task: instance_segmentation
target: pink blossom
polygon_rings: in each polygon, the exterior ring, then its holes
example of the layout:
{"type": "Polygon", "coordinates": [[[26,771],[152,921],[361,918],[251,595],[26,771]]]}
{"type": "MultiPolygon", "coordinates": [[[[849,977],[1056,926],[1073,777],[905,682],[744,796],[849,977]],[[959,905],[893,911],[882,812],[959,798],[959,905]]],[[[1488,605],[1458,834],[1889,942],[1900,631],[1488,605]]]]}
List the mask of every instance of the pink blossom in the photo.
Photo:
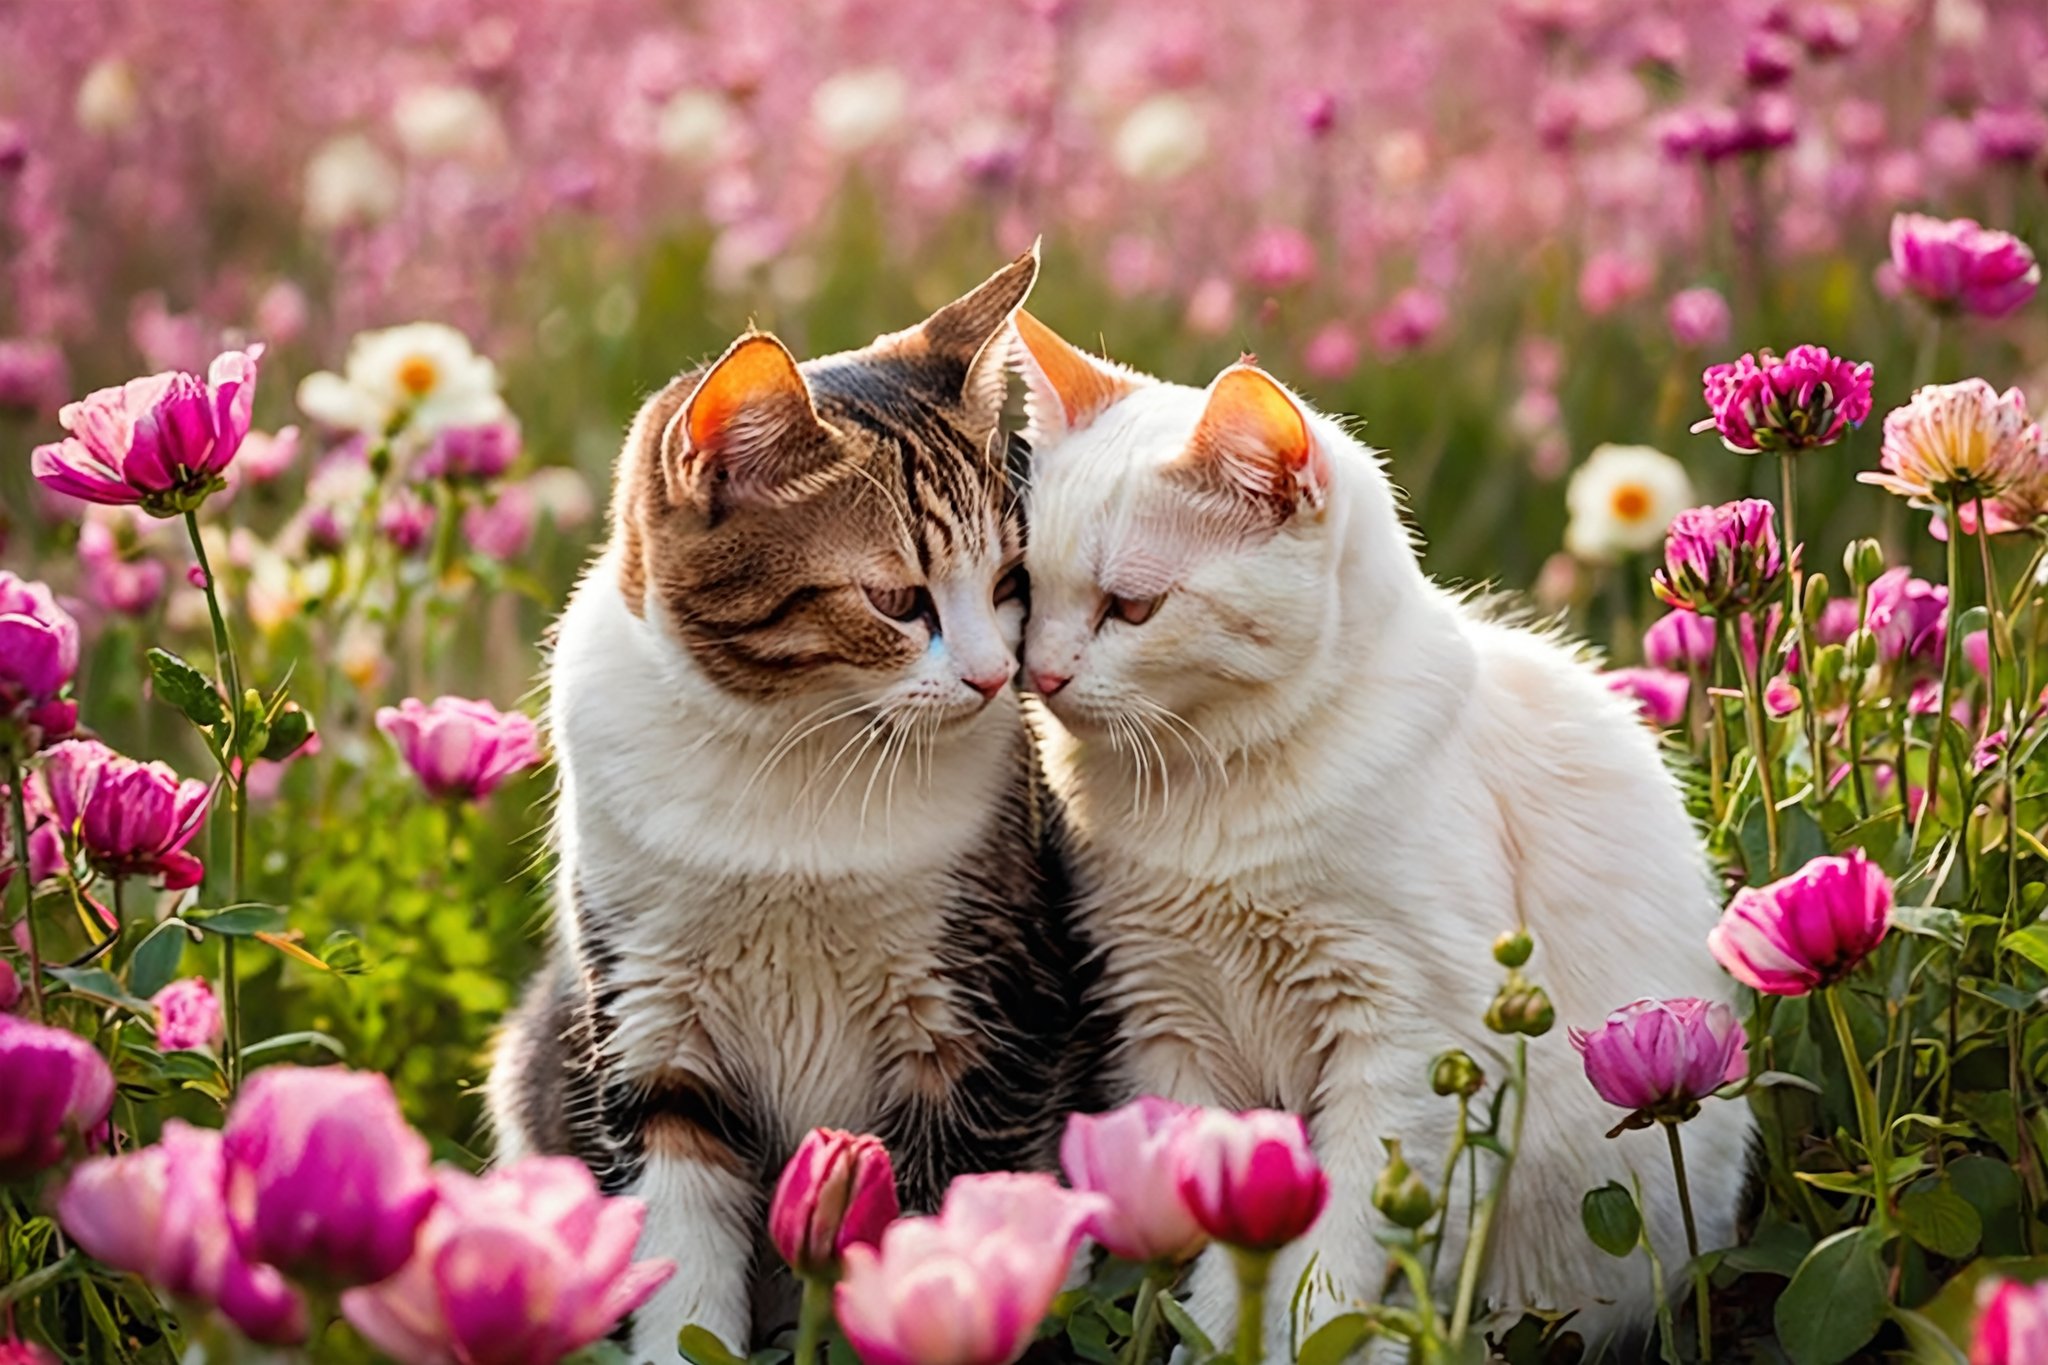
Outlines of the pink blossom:
{"type": "Polygon", "coordinates": [[[124,615],[146,616],[162,598],[169,573],[163,563],[144,555],[133,558],[123,556],[115,529],[99,520],[90,518],[81,523],[77,550],[86,595],[101,608],[124,615]]]}
{"type": "Polygon", "coordinates": [[[1649,664],[1658,669],[1706,669],[1712,664],[1717,638],[1717,627],[1712,619],[1682,608],[1670,611],[1647,629],[1643,638],[1644,655],[1649,664]]]}
{"type": "Polygon", "coordinates": [[[1343,380],[1355,371],[1360,360],[1361,348],[1355,332],[1342,321],[1331,321],[1316,331],[1303,348],[1302,359],[1303,368],[1313,377],[1327,381],[1343,380]]]}
{"type": "Polygon", "coordinates": [[[224,1202],[224,1166],[221,1134],[170,1119],[158,1144],[117,1157],[88,1160],[73,1173],[58,1200],[58,1216],[67,1233],[95,1258],[115,1268],[140,1275],[156,1289],[175,1298],[218,1308],[244,1335],[265,1344],[290,1345],[306,1340],[306,1307],[275,1268],[246,1261],[229,1229],[224,1202]]]}
{"type": "Polygon", "coordinates": [[[32,749],[48,739],[69,733],[76,723],[76,704],[62,697],[78,667],[79,633],[76,621],[57,604],[47,585],[23,580],[0,569],[0,726],[10,726],[27,738],[32,749]]]}
{"type": "Polygon", "coordinates": [[[1686,673],[1647,667],[1629,667],[1609,671],[1601,676],[1609,690],[1632,700],[1646,719],[1656,728],[1667,729],[1677,725],[1684,719],[1691,680],[1686,673]]]}
{"type": "Polygon", "coordinates": [[[1824,347],[1800,345],[1781,358],[1767,350],[1708,368],[1703,375],[1703,395],[1712,415],[1694,426],[1693,431],[1716,430],[1729,450],[1748,455],[1766,451],[1790,452],[1832,445],[1868,418],[1872,409],[1873,366],[1832,356],[1824,347]]]}
{"type": "Polygon", "coordinates": [[[2048,1358],[2048,1282],[2027,1283],[1988,1277],[1978,1291],[1979,1311],[1969,1358],[1971,1365],[2038,1365],[2048,1358]]]}
{"type": "Polygon", "coordinates": [[[1765,685],[1763,696],[1765,708],[1773,717],[1781,719],[1791,715],[1799,709],[1801,702],[1801,694],[1798,685],[1783,673],[1771,678],[1765,685]]]}
{"type": "Polygon", "coordinates": [[[1241,272],[1248,283],[1262,291],[1279,292],[1304,284],[1316,271],[1317,257],[1314,245],[1300,229],[1284,226],[1271,226],[1258,231],[1246,246],[1240,262],[1241,272]]]}
{"type": "Polygon", "coordinates": [[[118,755],[96,740],[66,740],[49,751],[44,773],[59,826],[74,830],[86,857],[107,876],[160,876],[166,889],[179,890],[198,884],[204,870],[199,858],[183,850],[198,832],[212,795],[206,782],[181,779],[163,762],[145,763],[118,755]]]}
{"type": "MultiPolygon", "coordinates": [[[[23,802],[28,834],[30,884],[38,886],[61,874],[65,864],[62,836],[44,779],[40,774],[32,772],[26,775],[23,802]]],[[[14,841],[10,830],[0,841],[0,894],[8,888],[16,871],[14,841]]],[[[10,809],[11,788],[0,782],[0,811],[10,809]]]]}
{"type": "Polygon", "coordinates": [[[11,961],[5,957],[0,957],[0,1015],[11,1014],[22,998],[23,992],[19,977],[11,961]]]}
{"type": "Polygon", "coordinates": [[[1727,301],[1717,290],[1703,286],[1683,290],[1673,295],[1667,303],[1666,320],[1674,339],[1680,346],[1692,349],[1717,347],[1726,341],[1732,327],[1732,315],[1727,301]]]}
{"type": "Polygon", "coordinates": [[[490,559],[502,562],[512,562],[523,556],[530,544],[536,527],[538,509],[532,491],[520,482],[500,486],[489,501],[471,505],[463,515],[462,527],[465,538],[476,551],[490,559]]]}
{"type": "Polygon", "coordinates": [[[1579,276],[1578,295],[1580,305],[1588,315],[1598,317],[1606,315],[1644,294],[1653,282],[1654,271],[1650,263],[1635,255],[1610,250],[1596,253],[1585,263],[1579,276]]]}
{"type": "MultiPolygon", "coordinates": [[[[0,1339],[0,1365],[61,1365],[57,1358],[43,1347],[27,1341],[13,1338],[0,1339]]],[[[0,164],[0,169],[4,169],[4,164],[0,164]]]]}
{"type": "Polygon", "coordinates": [[[96,504],[139,504],[158,516],[192,509],[222,483],[222,474],[248,433],[261,346],[217,356],[206,379],[181,371],[169,371],[98,391],[61,409],[58,420],[71,435],[61,442],[36,448],[30,465],[37,479],[52,489],[96,504]]]}
{"type": "Polygon", "coordinates": [[[1941,220],[1921,214],[1903,213],[1893,218],[1891,229],[1891,261],[1903,283],[1930,305],[1988,319],[2003,318],[2031,300],[2041,279],[2041,270],[2029,246],[2007,232],[1985,229],[1972,219],[1941,220]]]}
{"type": "Polygon", "coordinates": [[[1229,330],[1236,318],[1237,308],[1234,290],[1227,280],[1212,276],[1199,282],[1189,296],[1185,316],[1185,324],[1190,331],[1201,336],[1218,336],[1229,330]]]}
{"type": "Polygon", "coordinates": [[[1384,356],[1393,357],[1428,346],[1443,329],[1448,318],[1448,309],[1441,296],[1423,286],[1411,286],[1400,291],[1388,305],[1373,317],[1371,328],[1375,348],[1384,356]]]}
{"type": "Polygon", "coordinates": [[[1745,82],[1760,89],[1776,88],[1789,80],[1797,71],[1801,54],[1800,45],[1788,36],[1764,30],[1758,30],[1749,36],[1743,51],[1743,71],[1745,82]]]}
{"type": "Polygon", "coordinates": [[[351,1324],[387,1356],[417,1365],[516,1365],[565,1359],[602,1338],[674,1274],[673,1261],[632,1259],[646,1215],[639,1200],[605,1197],[583,1163],[567,1157],[533,1157],[478,1177],[445,1167],[435,1173],[436,1203],[418,1231],[416,1250],[396,1275],[368,1287],[349,1289],[342,1297],[342,1311],[351,1324]]]}
{"type": "Polygon", "coordinates": [[[410,489],[401,487],[388,494],[378,512],[378,530],[401,555],[414,555],[425,548],[438,519],[437,509],[432,502],[410,489]]]}
{"type": "Polygon", "coordinates": [[[1746,1034],[1729,1005],[1689,997],[1664,1001],[1643,998],[1614,1011],[1597,1031],[1570,1030],[1570,1041],[1583,1057],[1587,1078],[1606,1102],[1657,1119],[1689,1118],[1700,1100],[1747,1074],[1746,1034]]]}
{"type": "Polygon", "coordinates": [[[114,1077],[99,1052],[77,1034],[0,1013],[0,1092],[9,1098],[0,1108],[0,1181],[20,1179],[59,1163],[73,1144],[92,1142],[107,1120],[114,1098],[114,1077]]]}
{"type": "Polygon", "coordinates": [[[151,998],[156,1013],[158,1049],[165,1052],[209,1048],[219,1039],[222,1029],[221,1007],[208,981],[202,977],[191,977],[172,982],[151,998]]]}
{"type": "Polygon", "coordinates": [[[24,338],[0,338],[0,409],[38,415],[62,403],[69,390],[69,371],[63,352],[50,341],[24,338]]]}
{"type": "Polygon", "coordinates": [[[504,475],[521,452],[521,428],[515,419],[508,418],[480,426],[448,427],[438,432],[415,466],[416,472],[421,478],[436,478],[462,482],[486,482],[504,475]]]}
{"type": "Polygon", "coordinates": [[[429,793],[437,797],[476,800],[487,796],[509,776],[541,762],[537,730],[532,720],[519,712],[501,712],[487,702],[444,695],[430,704],[408,697],[396,708],[381,708],[376,715],[376,725],[390,737],[429,793]]]}
{"type": "Polygon", "coordinates": [[[1272,1110],[1251,1110],[1239,1114],[1207,1109],[1190,1121],[1175,1142],[1179,1192],[1197,1221],[1210,1236],[1227,1245],[1255,1250],[1273,1250],[1304,1235],[1319,1218],[1328,1199],[1329,1181],[1310,1149],[1306,1125],[1299,1116],[1272,1110]]]}
{"type": "Polygon", "coordinates": [[[1714,616],[1763,604],[1777,595],[1787,568],[1775,529],[1772,504],[1759,499],[1745,499],[1715,507],[1694,508],[1677,514],[1667,531],[1664,565],[1653,574],[1652,586],[1658,597],[1669,606],[1714,616]]]}
{"type": "Polygon", "coordinates": [[[1062,1166],[1073,1188],[1102,1196],[1108,1203],[1089,1220],[1088,1234],[1114,1255],[1136,1262],[1178,1264],[1194,1257],[1209,1239],[1180,1194],[1175,1142],[1197,1113],[1193,1108],[1147,1095],[1106,1114],[1069,1116],[1061,1148],[1062,1166]]]}
{"type": "Polygon", "coordinates": [[[1985,106],[1974,112],[1971,122],[1980,154],[1987,160],[2024,167],[2032,164],[2048,144],[2048,117],[2038,108],[2028,105],[1985,106]]]}
{"type": "Polygon", "coordinates": [[[1988,630],[1977,630],[1965,635],[1961,644],[1963,656],[1972,668],[1980,675],[1989,675],[1990,669],[1988,630]]]}
{"type": "Polygon", "coordinates": [[[1878,637],[1881,660],[1890,663],[1940,660],[1945,647],[1947,626],[1948,588],[1913,576],[1909,568],[1900,565],[1881,574],[1870,586],[1864,625],[1878,637]]]}
{"type": "Polygon", "coordinates": [[[1822,60],[1844,55],[1856,47],[1862,37],[1862,25],[1856,11],[1843,4],[1815,4],[1802,7],[1794,21],[1795,30],[1812,58],[1822,60]]]}
{"type": "Polygon", "coordinates": [[[1304,131],[1313,139],[1325,138],[1335,127],[1339,110],[1338,100],[1334,93],[1327,90],[1316,90],[1302,97],[1299,104],[1299,117],[1304,131]]]}
{"type": "Polygon", "coordinates": [[[300,448],[300,430],[295,424],[281,428],[274,434],[257,431],[247,433],[233,469],[240,475],[257,484],[272,482],[288,471],[296,462],[300,448]]]}
{"type": "Polygon", "coordinates": [[[1881,941],[1889,927],[1893,902],[1892,882],[1857,848],[1845,855],[1816,857],[1797,873],[1762,887],[1748,887],[1737,892],[1708,938],[1708,946],[1723,967],[1744,984],[1771,995],[1802,995],[1845,978],[1881,941]]]}
{"type": "Polygon", "coordinates": [[[769,1207],[769,1237],[786,1263],[803,1275],[835,1272],[848,1247],[875,1244],[900,1211],[891,1160],[879,1138],[820,1127],[808,1134],[782,1173],[769,1207]]]}

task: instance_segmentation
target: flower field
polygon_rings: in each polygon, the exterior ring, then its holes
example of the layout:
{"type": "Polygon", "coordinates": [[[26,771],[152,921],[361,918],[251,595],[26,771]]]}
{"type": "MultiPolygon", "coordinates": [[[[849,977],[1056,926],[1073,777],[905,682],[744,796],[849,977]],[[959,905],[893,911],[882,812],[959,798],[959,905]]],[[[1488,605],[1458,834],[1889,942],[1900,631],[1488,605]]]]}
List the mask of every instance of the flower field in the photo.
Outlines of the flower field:
{"type": "MultiPolygon", "coordinates": [[[[1561,1016],[1540,936],[1502,936],[1486,1054],[1424,1058],[1410,1081],[1458,1117],[1449,1151],[1389,1141],[1372,1201],[1394,1269],[1384,1295],[1275,1334],[1258,1307],[1294,1296],[1267,1268],[1323,1214],[1329,1182],[1297,1116],[1190,1109],[1153,1096],[1069,1122],[1059,1171],[963,1177],[937,1210],[900,1210],[890,1153],[875,1137],[820,1129],[778,1166],[762,1238],[802,1285],[801,1311],[753,1360],[915,1365],[1291,1359],[2048,1362],[2048,293],[2048,13],[2034,0],[1385,0],[1002,0],[790,0],[719,8],[645,0],[82,1],[0,8],[0,888],[0,1362],[629,1360],[614,1331],[675,1273],[634,1249],[650,1210],[564,1156],[494,1164],[482,1093],[494,1035],[539,961],[552,892],[550,743],[538,722],[548,626],[605,534],[612,462],[639,402],[755,325],[811,358],[902,328],[1040,241],[1032,314],[1148,373],[1199,385],[1242,353],[1382,450],[1433,577],[1503,591],[1590,648],[1659,737],[1719,877],[1725,912],[1676,948],[1614,925],[1623,953],[1709,950],[1730,977],[1726,1001],[1616,999],[1606,1019],[1561,1016]],[[1656,1245],[1627,1182],[1584,1191],[1583,1234],[1655,1289],[1636,1333],[1589,1341],[1571,1311],[1498,1312],[1482,1292],[1494,1200],[1510,1197],[1534,1050],[1575,1052],[1619,1132],[1658,1130],[1686,1200],[1685,1129],[1707,1106],[1743,1105],[1755,1119],[1754,1189],[1736,1245],[1656,1245]],[[1241,1296],[1234,1338],[1210,1340],[1173,1293],[1212,1244],[1241,1296]]],[[[687,1330],[675,1358],[729,1365],[739,1345],[687,1330]]]]}

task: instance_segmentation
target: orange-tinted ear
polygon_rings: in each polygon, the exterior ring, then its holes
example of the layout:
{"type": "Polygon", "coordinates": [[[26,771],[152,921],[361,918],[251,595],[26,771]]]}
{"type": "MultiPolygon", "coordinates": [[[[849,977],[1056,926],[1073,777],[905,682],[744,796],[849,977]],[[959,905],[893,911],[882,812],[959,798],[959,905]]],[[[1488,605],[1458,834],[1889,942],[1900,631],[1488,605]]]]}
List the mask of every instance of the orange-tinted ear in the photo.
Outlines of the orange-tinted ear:
{"type": "Polygon", "coordinates": [[[1025,377],[1028,394],[1027,415],[1034,444],[1049,443],[1086,426],[1105,409],[1146,382],[1141,375],[1077,349],[1022,308],[1016,312],[1013,323],[1019,343],[1017,359],[1025,377]]]}
{"type": "Polygon", "coordinates": [[[795,359],[773,335],[750,331],[737,340],[700,380],[694,392],[672,420],[663,437],[663,469],[672,503],[693,499],[709,504],[707,490],[720,486],[731,495],[745,497],[781,491],[817,468],[831,453],[829,434],[818,417],[795,359]]]}
{"type": "Polygon", "coordinates": [[[1210,386],[1207,406],[1175,468],[1207,486],[1228,491],[1267,505],[1284,520],[1302,503],[1320,507],[1327,484],[1327,462],[1297,401],[1279,384],[1247,359],[1223,371],[1210,386]]]}

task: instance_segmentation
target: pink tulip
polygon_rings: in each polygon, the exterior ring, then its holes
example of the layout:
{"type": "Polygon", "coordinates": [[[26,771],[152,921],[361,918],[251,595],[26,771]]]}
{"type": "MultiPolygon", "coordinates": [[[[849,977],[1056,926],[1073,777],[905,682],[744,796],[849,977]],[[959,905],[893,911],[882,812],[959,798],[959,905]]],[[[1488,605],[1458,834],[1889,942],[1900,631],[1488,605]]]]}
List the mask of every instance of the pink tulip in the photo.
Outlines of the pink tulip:
{"type": "Polygon", "coordinates": [[[1984,1283],[1978,1293],[1980,1308],[1969,1358],[1971,1365],[2039,1365],[2048,1359],[2048,1282],[2027,1284],[1991,1278],[1984,1283]]]}
{"type": "Polygon", "coordinates": [[[1790,452],[1832,445],[1871,415],[1874,366],[1835,357],[1823,347],[1801,344],[1781,358],[1767,349],[1705,370],[1702,390],[1712,416],[1694,425],[1694,432],[1717,431],[1726,447],[1736,453],[1790,452]]]}
{"type": "Polygon", "coordinates": [[[517,458],[521,449],[521,430],[516,420],[509,419],[480,426],[446,428],[440,431],[416,464],[415,473],[422,478],[474,482],[484,482],[502,476],[517,458]]]}
{"type": "Polygon", "coordinates": [[[1651,666],[1661,669],[1705,669],[1711,666],[1717,642],[1717,629],[1714,620],[1694,612],[1682,608],[1672,610],[1650,626],[1643,636],[1644,655],[1651,666]]]}
{"type": "Polygon", "coordinates": [[[206,978],[192,977],[173,982],[162,989],[150,1000],[156,1012],[159,1051],[197,1050],[213,1046],[222,1032],[222,1009],[206,978]]]}
{"type": "Polygon", "coordinates": [[[31,471],[47,487],[91,503],[139,504],[158,516],[190,510],[216,488],[249,429],[261,345],[222,354],[214,360],[206,379],[180,371],[169,371],[96,392],[61,409],[58,420],[71,435],[61,442],[36,448],[31,471]]]}
{"type": "Polygon", "coordinates": [[[69,733],[76,721],[76,705],[61,698],[76,672],[79,654],[79,630],[74,619],[57,604],[47,585],[22,579],[9,572],[0,571],[0,726],[10,722],[27,733],[33,744],[69,733]]]}
{"type": "Polygon", "coordinates": [[[107,1120],[114,1098],[114,1078],[103,1057],[86,1040],[71,1032],[0,1014],[0,1094],[8,1097],[0,1109],[0,1181],[30,1176],[61,1161],[73,1144],[94,1141],[107,1120]]]}
{"type": "Polygon", "coordinates": [[[157,1145],[116,1157],[87,1160],[72,1174],[58,1200],[58,1216],[67,1233],[93,1257],[115,1268],[138,1274],[163,1293],[218,1309],[247,1336],[265,1344],[296,1344],[307,1337],[306,1307],[275,1268],[245,1261],[229,1231],[223,1200],[222,1134],[171,1119],[157,1145]]]}
{"type": "Polygon", "coordinates": [[[1675,293],[1666,304],[1666,322],[1677,345],[1691,349],[1716,347],[1726,342],[1732,326],[1732,316],[1729,304],[1721,293],[1709,287],[1694,287],[1675,293]]]}
{"type": "Polygon", "coordinates": [[[1916,294],[1937,308],[1957,310],[1985,319],[2003,318],[2019,309],[2033,297],[2042,275],[2031,248],[2009,233],[1984,228],[1972,219],[1943,220],[1919,214],[1902,213],[1894,217],[1891,227],[1891,261],[1901,281],[1916,294]]]}
{"type": "Polygon", "coordinates": [[[675,1272],[670,1260],[632,1261],[646,1212],[639,1200],[602,1196],[588,1169],[575,1159],[541,1156],[477,1177],[445,1167],[434,1173],[439,1200],[419,1230],[416,1251],[396,1275],[370,1287],[351,1289],[342,1296],[342,1312],[363,1336],[387,1355],[413,1365],[525,1365],[562,1360],[605,1336],[675,1272]]]}
{"type": "Polygon", "coordinates": [[[1062,1165],[1073,1188],[1103,1196],[1109,1203],[1088,1222],[1087,1233],[1114,1255],[1136,1262],[1176,1264],[1189,1260],[1207,1245],[1208,1237],[1181,1196],[1174,1144],[1197,1112],[1193,1108],[1147,1095],[1106,1114],[1069,1116],[1061,1148],[1062,1165]]]}
{"type": "Polygon", "coordinates": [[[1622,668],[1603,673],[1602,678],[1609,690],[1633,700],[1646,720],[1659,729],[1667,729],[1677,725],[1684,719],[1691,680],[1686,673],[1656,668],[1622,668]]]}
{"type": "Polygon", "coordinates": [[[838,1322],[864,1365],[1011,1365],[1027,1347],[1063,1283],[1089,1218],[1107,1203],[1099,1197],[1065,1190],[1048,1176],[1003,1174],[961,1177],[954,1182],[937,1217],[899,1219],[885,1230],[877,1247],[853,1246],[846,1251],[844,1275],[834,1291],[838,1322]]]}
{"type": "Polygon", "coordinates": [[[336,1287],[373,1283],[396,1272],[412,1253],[417,1231],[436,1200],[426,1141],[406,1124],[386,1076],[334,1068],[273,1067],[257,1072],[244,1083],[225,1125],[227,1213],[239,1249],[250,1260],[276,1265],[288,1275],[336,1287]]]}
{"type": "Polygon", "coordinates": [[[808,1133],[780,1177],[769,1211],[769,1237],[785,1261],[801,1275],[827,1274],[836,1269],[848,1246],[874,1244],[899,1212],[893,1169],[887,1150],[878,1138],[821,1128],[808,1133]]]}
{"type": "Polygon", "coordinates": [[[1329,1181],[1311,1151],[1305,1123],[1299,1116],[1272,1110],[1254,1110],[1236,1114],[1211,1110],[1196,1115],[1175,1143],[1179,1191],[1197,1222],[1217,1241],[1249,1250],[1273,1250],[1304,1235],[1319,1217],[1328,1199],[1329,1181]]]}
{"type": "Polygon", "coordinates": [[[1616,1010],[1597,1031],[1570,1030],[1571,1043],[1582,1055],[1588,1079],[1606,1102],[1656,1118],[1688,1118],[1694,1105],[1724,1085],[1747,1075],[1746,1034],[1729,1005],[1688,998],[1660,1001],[1644,998],[1616,1010]]]}
{"type": "Polygon", "coordinates": [[[1667,530],[1664,565],[1653,574],[1652,589],[1667,605],[1713,616],[1752,607],[1777,597],[1787,568],[1774,525],[1772,504],[1760,499],[1745,499],[1715,507],[1700,507],[1678,513],[1667,530]]]}
{"type": "Polygon", "coordinates": [[[437,797],[475,800],[488,796],[505,778],[541,762],[537,729],[530,718],[518,712],[501,712],[486,702],[446,696],[427,704],[408,697],[397,708],[381,707],[376,716],[377,727],[389,735],[429,793],[437,797]]]}
{"type": "Polygon", "coordinates": [[[1800,996],[1845,978],[1880,942],[1888,930],[1893,902],[1892,882],[1857,848],[1845,855],[1816,857],[1797,873],[1761,888],[1745,888],[1737,893],[1708,937],[1709,948],[1725,970],[1745,984],[1766,994],[1800,996]]]}
{"type": "Polygon", "coordinates": [[[197,884],[205,873],[200,859],[184,850],[204,821],[211,794],[206,782],[180,779],[166,764],[141,762],[118,755],[96,740],[69,740],[52,747],[44,770],[58,824],[75,831],[88,860],[107,875],[160,877],[165,888],[178,891],[197,884]]]}
{"type": "MultiPolygon", "coordinates": [[[[37,886],[59,875],[65,864],[62,836],[42,776],[31,772],[26,778],[23,801],[28,833],[30,885],[37,886]]],[[[16,871],[14,841],[10,830],[0,840],[0,893],[4,893],[16,871]]],[[[0,782],[0,812],[10,808],[11,790],[6,784],[0,782]]]]}

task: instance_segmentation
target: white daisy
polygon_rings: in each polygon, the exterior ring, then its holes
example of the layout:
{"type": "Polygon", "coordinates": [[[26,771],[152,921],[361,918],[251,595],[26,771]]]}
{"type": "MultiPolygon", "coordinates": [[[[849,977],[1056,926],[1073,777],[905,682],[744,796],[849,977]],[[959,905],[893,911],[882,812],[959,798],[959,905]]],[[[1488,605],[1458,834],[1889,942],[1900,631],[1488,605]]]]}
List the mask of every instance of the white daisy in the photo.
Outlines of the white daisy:
{"type": "Polygon", "coordinates": [[[442,324],[421,322],[359,334],[352,341],[343,375],[323,371],[306,376],[297,389],[297,403],[308,416],[331,426],[375,436],[386,434],[424,440],[444,428],[478,426],[504,419],[509,414],[498,392],[497,370],[490,360],[476,354],[463,333],[442,324]]]}
{"type": "Polygon", "coordinates": [[[908,83],[900,72],[886,65],[842,71],[824,80],[814,91],[811,103],[812,122],[826,146],[843,153],[857,152],[884,140],[903,122],[909,100],[908,83]]]}
{"type": "Polygon", "coordinates": [[[1606,444],[1595,448],[1571,478],[1565,494],[1569,519],[1564,538],[1565,548],[1575,557],[1588,563],[1609,563],[1627,553],[1644,553],[1658,548],[1673,517],[1698,501],[1685,467],[1669,455],[1648,446],[1606,444]]]}
{"type": "Polygon", "coordinates": [[[1154,96],[1137,106],[1125,118],[1114,136],[1113,157],[1120,171],[1130,179],[1145,181],[1173,180],[1200,165],[1208,149],[1208,129],[1203,114],[1190,100],[1179,94],[1167,93],[1154,96]]]}
{"type": "Polygon", "coordinates": [[[332,138],[317,147],[308,160],[304,171],[303,214],[308,227],[321,231],[381,222],[397,210],[402,193],[401,178],[388,157],[363,135],[351,133],[332,138]]]}

